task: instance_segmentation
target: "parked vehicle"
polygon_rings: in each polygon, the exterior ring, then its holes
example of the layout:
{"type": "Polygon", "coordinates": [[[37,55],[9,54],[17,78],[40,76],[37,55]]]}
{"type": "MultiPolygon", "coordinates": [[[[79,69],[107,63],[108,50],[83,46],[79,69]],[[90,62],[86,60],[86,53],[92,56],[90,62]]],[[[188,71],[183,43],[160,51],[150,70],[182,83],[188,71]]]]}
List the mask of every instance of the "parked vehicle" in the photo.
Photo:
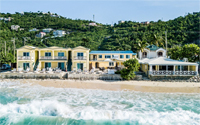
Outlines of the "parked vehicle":
{"type": "Polygon", "coordinates": [[[1,68],[2,69],[6,69],[4,70],[9,69],[12,67],[8,64],[3,64],[1,68]]]}

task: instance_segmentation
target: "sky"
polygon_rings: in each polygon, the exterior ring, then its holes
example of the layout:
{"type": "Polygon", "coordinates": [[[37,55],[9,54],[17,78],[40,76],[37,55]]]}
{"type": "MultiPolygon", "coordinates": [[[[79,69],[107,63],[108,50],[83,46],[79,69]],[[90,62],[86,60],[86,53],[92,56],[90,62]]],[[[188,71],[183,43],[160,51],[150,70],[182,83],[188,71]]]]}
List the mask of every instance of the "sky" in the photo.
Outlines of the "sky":
{"type": "Polygon", "coordinates": [[[199,12],[200,10],[200,0],[0,0],[0,12],[4,13],[27,12],[39,12],[37,11],[47,12],[49,11],[53,13],[56,13],[61,16],[73,19],[78,19],[93,20],[93,15],[95,15],[95,21],[99,23],[108,24],[112,24],[116,23],[120,20],[127,21],[134,21],[138,22],[147,21],[156,21],[160,20],[165,21],[176,18],[180,16],[184,16],[188,13],[199,12]]]}

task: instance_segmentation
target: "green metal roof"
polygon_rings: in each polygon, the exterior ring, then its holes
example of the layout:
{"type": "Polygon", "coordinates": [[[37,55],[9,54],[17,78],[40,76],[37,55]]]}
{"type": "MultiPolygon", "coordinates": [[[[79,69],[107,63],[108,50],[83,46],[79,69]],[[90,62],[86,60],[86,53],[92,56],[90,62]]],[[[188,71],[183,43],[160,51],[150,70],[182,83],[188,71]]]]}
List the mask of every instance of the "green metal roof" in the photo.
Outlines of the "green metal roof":
{"type": "Polygon", "coordinates": [[[150,45],[145,48],[147,48],[151,50],[152,51],[154,51],[160,48],[161,47],[154,46],[156,45],[150,45]]]}

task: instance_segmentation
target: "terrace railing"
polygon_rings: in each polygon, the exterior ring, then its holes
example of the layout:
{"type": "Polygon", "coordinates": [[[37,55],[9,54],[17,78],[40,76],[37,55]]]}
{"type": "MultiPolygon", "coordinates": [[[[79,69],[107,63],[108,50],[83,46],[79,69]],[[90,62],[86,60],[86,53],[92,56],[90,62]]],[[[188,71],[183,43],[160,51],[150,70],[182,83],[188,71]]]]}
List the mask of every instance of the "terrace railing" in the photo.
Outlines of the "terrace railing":
{"type": "Polygon", "coordinates": [[[52,56],[41,56],[40,59],[44,59],[47,60],[52,59],[52,56]]]}
{"type": "Polygon", "coordinates": [[[30,56],[18,56],[18,60],[30,60],[30,56]]]}
{"type": "Polygon", "coordinates": [[[66,60],[68,58],[65,56],[55,56],[54,59],[59,60],[66,60]]]}
{"type": "Polygon", "coordinates": [[[195,75],[196,72],[194,71],[175,71],[175,73],[172,71],[152,71],[152,73],[150,74],[157,75],[195,75]]]}
{"type": "Polygon", "coordinates": [[[74,56],[74,60],[86,60],[88,58],[85,56],[74,56]]]}

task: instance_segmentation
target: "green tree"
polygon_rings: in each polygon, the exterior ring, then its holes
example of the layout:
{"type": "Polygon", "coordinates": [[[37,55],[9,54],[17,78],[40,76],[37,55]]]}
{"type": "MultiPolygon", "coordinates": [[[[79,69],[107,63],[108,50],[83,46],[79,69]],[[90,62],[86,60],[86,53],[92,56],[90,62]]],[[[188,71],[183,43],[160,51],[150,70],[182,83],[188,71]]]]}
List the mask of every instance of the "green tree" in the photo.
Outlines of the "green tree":
{"type": "Polygon", "coordinates": [[[149,41],[151,45],[154,44],[157,46],[163,46],[164,48],[164,43],[165,43],[163,38],[161,34],[155,33],[157,34],[152,34],[149,36],[149,40],[151,41],[149,41]]]}
{"type": "Polygon", "coordinates": [[[182,49],[182,57],[184,58],[188,58],[189,63],[190,62],[194,62],[199,60],[200,52],[200,47],[199,49],[198,45],[194,44],[187,44],[183,46],[182,49]]]}
{"type": "Polygon", "coordinates": [[[139,70],[140,65],[137,59],[130,59],[126,61],[122,64],[127,68],[122,69],[121,72],[121,77],[127,80],[129,80],[134,79],[135,75],[135,72],[139,70]]]}
{"type": "Polygon", "coordinates": [[[135,50],[136,48],[138,52],[139,51],[143,52],[146,47],[146,46],[150,45],[146,42],[148,41],[142,41],[139,39],[137,39],[135,45],[135,50]]]}
{"type": "Polygon", "coordinates": [[[168,50],[168,55],[169,55],[171,59],[180,60],[182,57],[182,47],[181,47],[177,45],[174,46],[168,50]]]}

